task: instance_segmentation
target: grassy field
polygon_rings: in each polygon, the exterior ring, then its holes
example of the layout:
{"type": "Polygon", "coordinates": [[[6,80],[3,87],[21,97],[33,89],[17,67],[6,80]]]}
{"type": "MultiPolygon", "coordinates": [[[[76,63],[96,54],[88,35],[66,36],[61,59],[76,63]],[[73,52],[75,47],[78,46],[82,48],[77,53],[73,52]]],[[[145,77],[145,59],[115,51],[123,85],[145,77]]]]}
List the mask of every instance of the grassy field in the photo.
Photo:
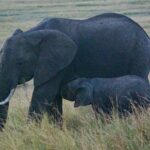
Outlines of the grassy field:
{"type": "MultiPolygon", "coordinates": [[[[90,107],[86,108],[74,109],[71,102],[64,101],[64,125],[62,130],[56,128],[53,124],[49,124],[45,115],[41,126],[37,126],[33,123],[28,125],[26,121],[28,109],[33,88],[32,83],[28,83],[27,86],[20,86],[16,91],[11,101],[8,120],[6,127],[3,133],[0,133],[0,150],[150,150],[150,111],[143,113],[137,117],[133,116],[129,118],[121,120],[114,116],[111,124],[104,125],[99,121],[97,122],[90,107]]],[[[139,23],[146,31],[150,36],[150,0],[0,0],[0,46],[3,42],[16,28],[20,28],[25,31],[35,25],[44,18],[49,17],[85,18],[106,12],[116,12],[124,14],[130,17],[139,23]]]]}

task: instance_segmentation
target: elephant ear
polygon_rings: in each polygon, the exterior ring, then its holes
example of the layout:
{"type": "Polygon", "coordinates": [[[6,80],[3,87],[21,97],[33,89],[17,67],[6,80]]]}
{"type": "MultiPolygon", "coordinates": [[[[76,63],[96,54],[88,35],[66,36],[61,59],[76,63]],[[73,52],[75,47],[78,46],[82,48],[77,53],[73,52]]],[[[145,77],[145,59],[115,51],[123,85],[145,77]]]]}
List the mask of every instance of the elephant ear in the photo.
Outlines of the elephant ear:
{"type": "Polygon", "coordinates": [[[12,35],[13,36],[23,33],[24,32],[20,29],[16,29],[12,35]]]}
{"type": "Polygon", "coordinates": [[[92,104],[93,98],[93,88],[90,86],[85,86],[87,87],[82,88],[84,87],[78,89],[76,95],[76,99],[74,105],[74,107],[85,106],[92,104]]]}
{"type": "MultiPolygon", "coordinates": [[[[46,82],[52,78],[58,73],[66,67],[71,63],[75,56],[77,51],[77,47],[75,43],[66,35],[58,31],[53,30],[49,30],[47,31],[43,31],[43,33],[41,35],[43,36],[41,41],[40,44],[40,49],[39,49],[37,66],[35,70],[34,77],[34,83],[35,87],[36,87],[46,82]]],[[[36,41],[37,42],[40,38],[37,38],[36,41]]],[[[33,40],[32,43],[34,43],[33,40]]]]}

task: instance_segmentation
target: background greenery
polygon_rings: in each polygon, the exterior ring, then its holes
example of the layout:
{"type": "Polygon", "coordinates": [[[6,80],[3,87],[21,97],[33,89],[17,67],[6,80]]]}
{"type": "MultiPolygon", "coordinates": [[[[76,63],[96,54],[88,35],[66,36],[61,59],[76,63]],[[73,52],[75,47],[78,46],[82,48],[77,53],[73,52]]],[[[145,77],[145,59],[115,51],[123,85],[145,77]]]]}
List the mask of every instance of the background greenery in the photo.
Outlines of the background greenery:
{"type": "MultiPolygon", "coordinates": [[[[90,107],[86,108],[74,109],[71,102],[64,101],[64,122],[63,131],[57,128],[52,124],[48,124],[46,114],[41,125],[42,126],[37,126],[33,123],[29,124],[26,123],[27,112],[30,101],[33,88],[32,83],[28,83],[27,85],[18,87],[11,101],[8,120],[6,127],[3,133],[0,133],[0,150],[150,150],[150,111],[144,113],[138,116],[132,116],[129,118],[120,120],[115,115],[111,124],[104,125],[99,121],[97,122],[90,107]]],[[[8,36],[9,37],[16,28],[20,28],[25,31],[38,23],[38,22],[47,17],[55,17],[78,18],[82,19],[106,12],[116,12],[124,14],[130,17],[139,23],[146,31],[150,36],[150,0],[0,0],[0,46],[8,36]]]]}

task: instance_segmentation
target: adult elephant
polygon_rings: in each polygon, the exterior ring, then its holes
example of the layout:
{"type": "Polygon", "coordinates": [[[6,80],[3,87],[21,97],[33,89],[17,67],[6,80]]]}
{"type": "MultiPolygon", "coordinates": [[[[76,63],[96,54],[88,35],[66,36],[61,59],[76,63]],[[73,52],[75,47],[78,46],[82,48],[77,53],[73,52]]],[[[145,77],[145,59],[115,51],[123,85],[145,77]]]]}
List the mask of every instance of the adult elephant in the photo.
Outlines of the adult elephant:
{"type": "Polygon", "coordinates": [[[34,89],[31,104],[29,110],[29,116],[34,118],[38,117],[40,121],[42,112],[48,112],[49,116],[53,116],[57,121],[61,121],[62,107],[62,98],[60,93],[60,89],[62,85],[76,78],[81,77],[115,77],[130,74],[138,75],[148,81],[148,77],[150,62],[150,41],[148,36],[142,28],[136,23],[127,17],[119,14],[109,13],[100,15],[84,20],[75,20],[59,18],[49,19],[45,20],[35,27],[25,32],[18,30],[4,43],[2,50],[2,56],[0,78],[0,98],[1,104],[0,108],[1,128],[6,120],[9,102],[9,98],[12,93],[12,89],[15,89],[17,85],[34,78],[34,89]]]}

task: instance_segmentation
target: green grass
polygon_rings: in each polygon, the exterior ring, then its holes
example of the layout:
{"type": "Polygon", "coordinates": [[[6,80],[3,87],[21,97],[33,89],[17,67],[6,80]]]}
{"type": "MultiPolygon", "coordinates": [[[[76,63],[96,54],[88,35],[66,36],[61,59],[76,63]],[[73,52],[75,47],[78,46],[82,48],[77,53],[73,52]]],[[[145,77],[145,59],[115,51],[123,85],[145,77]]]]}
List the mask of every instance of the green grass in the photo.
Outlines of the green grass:
{"type": "MultiPolygon", "coordinates": [[[[22,87],[17,89],[15,94],[12,99],[9,111],[8,121],[5,129],[3,133],[0,133],[0,150],[150,150],[150,111],[140,114],[138,117],[133,115],[127,119],[120,119],[114,116],[114,118],[110,124],[105,125],[95,119],[91,108],[86,108],[74,109],[71,103],[64,101],[64,125],[62,130],[56,128],[53,124],[49,124],[46,115],[43,120],[41,126],[38,126],[34,123],[27,124],[26,120],[33,87],[31,82],[25,91],[22,87]]],[[[11,35],[16,28],[20,28],[25,31],[35,25],[44,18],[49,17],[83,18],[85,18],[106,12],[116,12],[124,14],[130,17],[139,23],[150,36],[150,0],[0,0],[0,46],[6,38],[11,35]]]]}

